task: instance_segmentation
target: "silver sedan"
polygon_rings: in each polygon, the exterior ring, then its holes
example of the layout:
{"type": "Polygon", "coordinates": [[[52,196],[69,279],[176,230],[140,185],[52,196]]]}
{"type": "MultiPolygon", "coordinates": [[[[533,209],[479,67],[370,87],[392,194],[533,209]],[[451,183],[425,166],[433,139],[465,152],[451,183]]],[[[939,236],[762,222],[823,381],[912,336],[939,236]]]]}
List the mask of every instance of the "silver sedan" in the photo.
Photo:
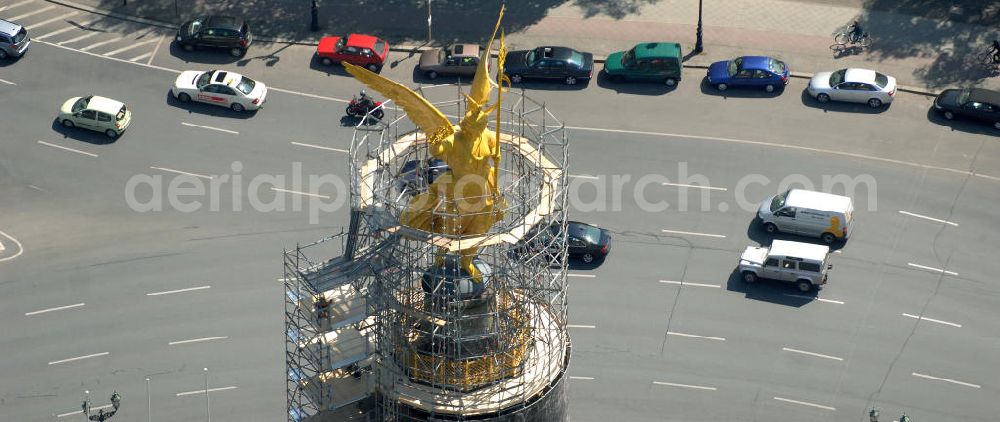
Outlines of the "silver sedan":
{"type": "Polygon", "coordinates": [[[860,103],[866,103],[873,108],[878,108],[885,104],[891,103],[894,97],[896,89],[896,78],[868,69],[849,68],[831,72],[819,72],[811,79],[807,90],[809,94],[820,102],[825,103],[831,100],[860,103]]]}

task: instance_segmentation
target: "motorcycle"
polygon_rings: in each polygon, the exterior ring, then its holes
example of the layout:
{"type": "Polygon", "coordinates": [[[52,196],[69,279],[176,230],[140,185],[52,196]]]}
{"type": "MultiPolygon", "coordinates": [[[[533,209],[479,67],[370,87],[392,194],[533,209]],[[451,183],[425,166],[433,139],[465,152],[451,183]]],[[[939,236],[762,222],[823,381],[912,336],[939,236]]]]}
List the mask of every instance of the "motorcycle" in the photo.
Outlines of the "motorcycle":
{"type": "Polygon", "coordinates": [[[370,98],[360,99],[356,96],[351,100],[346,108],[346,114],[351,117],[358,118],[364,117],[370,113],[374,117],[381,120],[384,116],[384,110],[380,106],[384,103],[372,100],[370,98]]]}

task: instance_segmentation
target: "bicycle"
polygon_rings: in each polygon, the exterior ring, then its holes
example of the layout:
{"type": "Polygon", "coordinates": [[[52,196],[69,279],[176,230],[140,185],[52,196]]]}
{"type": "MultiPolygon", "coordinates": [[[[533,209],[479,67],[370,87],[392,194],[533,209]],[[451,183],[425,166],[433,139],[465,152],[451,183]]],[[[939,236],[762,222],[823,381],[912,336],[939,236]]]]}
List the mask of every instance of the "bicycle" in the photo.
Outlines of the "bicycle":
{"type": "Polygon", "coordinates": [[[845,48],[849,45],[853,46],[856,45],[864,49],[871,47],[873,41],[868,32],[863,32],[861,36],[856,40],[851,32],[841,32],[835,36],[835,45],[841,49],[845,48]]]}
{"type": "Polygon", "coordinates": [[[991,47],[987,49],[980,53],[979,60],[981,64],[989,69],[995,69],[1000,68],[1000,51],[995,46],[991,46],[991,47]]]}

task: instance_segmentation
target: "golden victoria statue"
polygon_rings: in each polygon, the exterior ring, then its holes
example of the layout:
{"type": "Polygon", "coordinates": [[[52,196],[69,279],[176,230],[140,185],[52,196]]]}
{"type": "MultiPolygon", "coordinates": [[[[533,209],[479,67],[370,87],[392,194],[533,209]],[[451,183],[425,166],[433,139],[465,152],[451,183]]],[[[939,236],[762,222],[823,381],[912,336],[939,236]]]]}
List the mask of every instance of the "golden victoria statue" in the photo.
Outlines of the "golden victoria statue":
{"type": "MultiPolygon", "coordinates": [[[[421,130],[425,134],[430,154],[446,162],[450,171],[436,178],[429,188],[411,199],[401,218],[401,224],[417,229],[445,235],[466,237],[484,234],[498,221],[502,220],[504,204],[497,187],[497,170],[500,159],[500,150],[496,133],[487,131],[490,113],[496,109],[499,122],[499,107],[503,91],[502,84],[508,82],[502,72],[506,51],[502,31],[497,65],[497,82],[491,79],[488,65],[492,46],[500,26],[504,11],[502,7],[489,43],[483,52],[469,92],[466,96],[467,110],[458,125],[452,125],[448,118],[424,98],[405,86],[360,67],[344,62],[345,69],[361,82],[395,102],[421,130]],[[498,88],[497,104],[486,106],[494,86],[498,88]]],[[[460,266],[477,281],[481,281],[479,272],[472,263],[479,247],[460,250],[460,266]]],[[[443,261],[443,250],[438,257],[438,265],[443,261]]]]}

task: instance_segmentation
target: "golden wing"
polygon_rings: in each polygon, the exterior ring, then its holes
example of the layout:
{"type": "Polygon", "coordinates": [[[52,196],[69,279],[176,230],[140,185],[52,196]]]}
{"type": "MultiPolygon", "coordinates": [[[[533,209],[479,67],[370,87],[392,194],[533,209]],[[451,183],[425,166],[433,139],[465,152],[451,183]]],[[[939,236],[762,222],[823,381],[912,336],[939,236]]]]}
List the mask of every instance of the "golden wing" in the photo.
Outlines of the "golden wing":
{"type": "Polygon", "coordinates": [[[493,44],[500,26],[504,12],[505,6],[501,5],[501,7],[496,25],[488,43],[485,47],[471,86],[469,96],[474,101],[481,106],[485,105],[489,99],[492,88],[497,85],[492,79],[489,73],[489,61],[493,44]]]}
{"type": "Polygon", "coordinates": [[[369,71],[364,68],[343,61],[344,68],[359,81],[390,99],[405,110],[408,116],[427,136],[429,141],[433,142],[442,139],[455,133],[453,126],[446,116],[424,98],[405,86],[369,71]]]}

